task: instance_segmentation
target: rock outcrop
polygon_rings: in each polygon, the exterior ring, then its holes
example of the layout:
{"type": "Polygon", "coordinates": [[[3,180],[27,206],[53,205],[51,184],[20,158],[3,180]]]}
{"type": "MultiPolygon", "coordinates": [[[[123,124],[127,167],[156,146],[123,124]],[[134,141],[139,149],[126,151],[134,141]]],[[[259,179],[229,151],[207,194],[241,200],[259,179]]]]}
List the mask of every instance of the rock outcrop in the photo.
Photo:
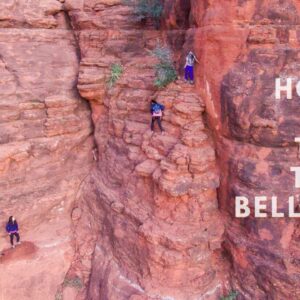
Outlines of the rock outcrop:
{"type": "Polygon", "coordinates": [[[20,225],[23,244],[17,247],[15,255],[5,251],[0,263],[1,270],[0,279],[0,298],[5,300],[14,299],[54,299],[57,287],[62,283],[75,254],[72,235],[73,227],[70,214],[82,182],[89,172],[92,164],[92,151],[93,147],[92,126],[89,105],[79,97],[76,87],[78,72],[78,60],[76,40],[65,19],[61,4],[56,1],[2,1],[0,5],[0,119],[0,184],[1,188],[0,203],[1,229],[0,239],[1,251],[9,246],[9,239],[4,229],[9,216],[15,215],[20,225]]]}
{"type": "MultiPolygon", "coordinates": [[[[197,72],[199,79],[197,89],[205,101],[209,117],[210,126],[215,132],[214,136],[217,144],[217,156],[222,175],[219,196],[221,211],[224,217],[228,214],[224,246],[229,256],[232,266],[230,275],[232,288],[239,291],[245,299],[298,299],[300,291],[299,264],[299,225],[297,219],[288,218],[288,198],[292,195],[298,195],[298,190],[294,186],[294,177],[289,167],[299,165],[296,145],[293,139],[299,135],[299,98],[294,94],[293,100],[285,100],[279,101],[275,99],[275,78],[298,77],[299,37],[299,1],[273,1],[231,1],[220,5],[219,1],[206,1],[192,2],[190,20],[195,26],[188,30],[187,44],[194,47],[201,62],[197,72]],[[286,214],[284,219],[259,219],[252,217],[241,220],[235,219],[234,202],[235,196],[248,196],[253,210],[255,195],[277,196],[280,210],[286,214]]],[[[268,205],[268,213],[272,209],[268,205]]]]}
{"type": "MultiPolygon", "coordinates": [[[[71,1],[66,1],[65,6],[68,11],[81,51],[81,56],[78,85],[79,93],[91,103],[95,131],[94,135],[98,150],[98,159],[97,166],[91,175],[90,196],[98,206],[99,237],[96,244],[92,260],[91,276],[86,296],[91,299],[161,299],[165,297],[180,299],[197,299],[201,296],[209,298],[222,294],[223,268],[224,264],[221,253],[221,237],[224,230],[218,210],[216,189],[219,184],[219,174],[216,166],[214,146],[203,116],[205,105],[192,88],[180,80],[159,93],[154,86],[155,72],[154,66],[157,61],[149,52],[154,49],[159,41],[163,44],[172,34],[156,30],[150,22],[144,27],[135,20],[131,7],[126,5],[121,1],[86,1],[79,5],[71,1]],[[150,130],[150,98],[155,95],[166,108],[163,125],[166,130],[164,134],[157,133],[152,134],[150,130]],[[115,87],[109,88],[107,83],[113,63],[122,64],[124,72],[115,87]]],[[[172,33],[175,38],[178,33],[182,39],[182,31],[172,33]]],[[[80,257],[79,261],[83,261],[86,257],[80,257]]],[[[80,269],[79,264],[73,270],[80,269]]]]}

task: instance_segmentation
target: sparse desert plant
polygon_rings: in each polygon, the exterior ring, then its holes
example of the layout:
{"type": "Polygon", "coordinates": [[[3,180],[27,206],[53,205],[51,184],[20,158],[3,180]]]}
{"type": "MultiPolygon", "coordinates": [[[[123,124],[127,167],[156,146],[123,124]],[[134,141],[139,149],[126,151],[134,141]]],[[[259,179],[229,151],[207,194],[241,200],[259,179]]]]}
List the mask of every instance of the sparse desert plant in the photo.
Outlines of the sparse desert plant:
{"type": "Polygon", "coordinates": [[[158,88],[162,88],[167,86],[170,83],[176,80],[177,78],[177,73],[172,60],[172,55],[171,51],[168,47],[162,46],[159,43],[154,50],[150,53],[154,56],[159,59],[159,63],[155,65],[156,73],[156,78],[154,83],[158,88]]]}
{"type": "Polygon", "coordinates": [[[62,291],[57,291],[55,295],[55,300],[63,300],[63,296],[62,291]]]}
{"type": "Polygon", "coordinates": [[[238,292],[236,291],[231,291],[228,295],[220,298],[220,300],[236,300],[237,296],[238,296],[238,292]]]}
{"type": "Polygon", "coordinates": [[[158,39],[157,42],[157,44],[155,49],[151,52],[153,56],[157,57],[160,61],[165,62],[172,63],[172,54],[170,49],[166,46],[161,45],[161,43],[158,39]]]}
{"type": "Polygon", "coordinates": [[[160,0],[124,0],[127,5],[130,5],[134,7],[134,13],[136,16],[137,20],[142,21],[148,18],[150,18],[154,20],[157,30],[160,26],[160,19],[163,12],[163,8],[162,1],[160,0]]]}
{"type": "Polygon", "coordinates": [[[111,65],[110,74],[110,76],[107,82],[109,88],[112,88],[120,78],[123,73],[123,66],[121,64],[115,63],[111,65]]]}
{"type": "Polygon", "coordinates": [[[176,71],[173,66],[170,65],[165,63],[161,63],[156,65],[156,75],[157,77],[155,81],[155,86],[159,87],[157,88],[162,88],[166,86],[177,79],[177,75],[176,71]]]}
{"type": "Polygon", "coordinates": [[[77,289],[81,289],[83,286],[83,284],[80,278],[78,277],[75,277],[71,278],[65,278],[63,285],[64,287],[68,286],[73,287],[77,289]]]}

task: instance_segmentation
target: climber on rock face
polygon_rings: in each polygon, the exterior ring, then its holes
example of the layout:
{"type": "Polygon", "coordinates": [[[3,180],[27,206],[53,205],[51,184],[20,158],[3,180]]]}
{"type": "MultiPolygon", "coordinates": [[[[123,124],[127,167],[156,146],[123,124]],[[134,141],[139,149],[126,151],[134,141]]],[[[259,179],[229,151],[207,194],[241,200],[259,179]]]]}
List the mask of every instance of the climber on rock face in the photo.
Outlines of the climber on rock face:
{"type": "Polygon", "coordinates": [[[159,127],[162,133],[164,132],[164,129],[162,128],[161,121],[164,109],[165,109],[164,105],[163,105],[159,103],[154,99],[152,99],[151,102],[151,106],[150,110],[152,117],[151,126],[151,130],[153,133],[154,129],[154,124],[156,120],[157,122],[159,127]]]}
{"type": "Polygon", "coordinates": [[[15,248],[14,241],[14,236],[16,236],[17,242],[17,244],[20,244],[20,237],[18,231],[19,231],[18,224],[16,220],[13,216],[10,216],[6,226],[6,230],[8,233],[10,237],[10,241],[12,249],[13,248],[15,248]]]}
{"type": "Polygon", "coordinates": [[[195,55],[191,50],[186,57],[186,62],[184,67],[185,71],[185,81],[187,81],[192,84],[194,84],[194,66],[195,62],[199,63],[199,62],[195,55]]]}

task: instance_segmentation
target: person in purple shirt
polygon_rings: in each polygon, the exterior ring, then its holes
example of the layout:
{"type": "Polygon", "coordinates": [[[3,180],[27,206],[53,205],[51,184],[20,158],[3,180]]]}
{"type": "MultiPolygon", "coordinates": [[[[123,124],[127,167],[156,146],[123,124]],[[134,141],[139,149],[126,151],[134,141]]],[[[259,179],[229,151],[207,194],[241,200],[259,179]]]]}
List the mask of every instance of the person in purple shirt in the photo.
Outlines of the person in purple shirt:
{"type": "Polygon", "coordinates": [[[15,248],[14,241],[14,236],[16,237],[17,243],[18,244],[20,244],[20,236],[18,232],[19,231],[18,224],[16,220],[13,216],[10,216],[6,226],[6,230],[8,233],[10,237],[10,241],[12,248],[15,248]]]}

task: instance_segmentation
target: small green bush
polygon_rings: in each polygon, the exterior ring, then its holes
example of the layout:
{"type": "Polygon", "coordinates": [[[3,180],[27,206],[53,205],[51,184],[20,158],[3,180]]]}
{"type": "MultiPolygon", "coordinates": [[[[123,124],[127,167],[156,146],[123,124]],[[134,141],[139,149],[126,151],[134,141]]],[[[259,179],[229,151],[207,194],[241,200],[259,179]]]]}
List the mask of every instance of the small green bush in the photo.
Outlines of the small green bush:
{"type": "Polygon", "coordinates": [[[160,19],[161,16],[163,11],[163,7],[160,0],[138,0],[135,11],[138,16],[142,19],[148,17],[152,18],[153,19],[160,19]]]}
{"type": "Polygon", "coordinates": [[[165,62],[172,63],[172,55],[171,51],[168,47],[164,46],[162,46],[160,41],[158,39],[157,41],[157,45],[155,49],[151,52],[153,56],[157,57],[161,62],[165,62]]]}
{"type": "Polygon", "coordinates": [[[120,64],[116,63],[111,65],[111,73],[109,78],[107,82],[109,88],[112,88],[115,84],[120,78],[123,73],[123,66],[120,64]]]}
{"type": "Polygon", "coordinates": [[[228,295],[220,298],[220,300],[236,300],[237,296],[238,296],[238,292],[236,291],[231,291],[228,295]]]}
{"type": "Polygon", "coordinates": [[[57,291],[55,296],[55,300],[63,300],[63,295],[61,291],[57,291]]]}
{"type": "Polygon", "coordinates": [[[63,284],[65,287],[68,286],[73,287],[77,289],[81,289],[83,286],[83,284],[80,278],[79,277],[75,277],[73,278],[67,278],[65,279],[63,284]]]}
{"type": "Polygon", "coordinates": [[[152,55],[158,58],[159,62],[159,63],[155,65],[156,73],[156,78],[154,83],[156,87],[161,88],[165,87],[170,83],[176,80],[177,78],[177,74],[176,70],[172,61],[172,56],[171,51],[168,47],[164,47],[160,45],[159,45],[152,51],[152,55]]]}
{"type": "Polygon", "coordinates": [[[136,0],[138,1],[132,0],[124,0],[127,5],[131,5],[134,6],[134,13],[136,16],[137,20],[141,21],[147,19],[145,18],[150,18],[154,20],[157,28],[158,30],[160,23],[160,19],[163,12],[163,6],[161,0],[136,0]]]}
{"type": "Polygon", "coordinates": [[[168,64],[162,63],[155,65],[156,69],[156,75],[157,77],[154,84],[159,88],[161,88],[165,87],[170,83],[176,80],[177,79],[177,75],[176,71],[173,66],[171,66],[168,64]]]}

